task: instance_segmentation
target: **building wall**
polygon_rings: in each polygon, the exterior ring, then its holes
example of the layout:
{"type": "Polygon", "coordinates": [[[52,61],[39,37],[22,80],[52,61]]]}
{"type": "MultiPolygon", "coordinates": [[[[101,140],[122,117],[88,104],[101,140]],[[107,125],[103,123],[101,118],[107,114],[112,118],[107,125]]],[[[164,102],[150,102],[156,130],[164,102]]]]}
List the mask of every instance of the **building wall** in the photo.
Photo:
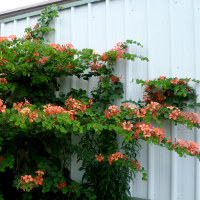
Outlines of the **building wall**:
{"type": "MultiPolygon", "coordinates": [[[[111,48],[118,42],[124,41],[127,39],[132,39],[141,42],[144,46],[142,49],[134,46],[129,46],[129,51],[146,56],[151,60],[148,63],[137,60],[135,62],[123,61],[119,61],[116,65],[116,75],[122,75],[124,84],[124,88],[125,92],[124,99],[140,100],[142,97],[143,88],[135,84],[135,79],[151,79],[163,75],[170,77],[176,77],[183,78],[188,77],[200,79],[200,8],[200,0],[108,0],[104,1],[98,0],[89,0],[84,3],[72,3],[65,6],[63,10],[59,13],[60,17],[52,24],[56,29],[55,33],[52,33],[49,38],[53,42],[62,44],[67,43],[73,43],[76,48],[92,48],[101,53],[111,48]]],[[[131,190],[132,196],[154,200],[200,200],[200,163],[195,159],[190,157],[186,158],[180,158],[174,153],[157,146],[147,145],[142,141],[142,149],[140,153],[141,164],[148,170],[148,181],[143,182],[140,175],[137,175],[133,183],[131,183],[131,190]]],[[[36,13],[30,13],[28,17],[24,16],[17,16],[15,20],[11,19],[6,19],[1,21],[1,35],[6,35],[15,34],[18,36],[22,36],[25,27],[35,24],[38,17],[36,13]]],[[[173,126],[168,121],[164,121],[164,127],[167,136],[171,136],[187,140],[193,140],[200,144],[200,131],[195,129],[191,131],[182,126],[173,126]]],[[[88,81],[63,77],[60,80],[62,84],[62,91],[67,92],[72,87],[77,89],[82,87],[89,92],[95,87],[97,80],[94,78],[88,81]]],[[[72,177],[76,180],[80,180],[81,175],[77,170],[79,166],[74,158],[71,163],[72,177]]],[[[195,85],[198,93],[200,93],[200,87],[195,85]]],[[[73,142],[77,142],[77,138],[72,138],[73,142]]]]}

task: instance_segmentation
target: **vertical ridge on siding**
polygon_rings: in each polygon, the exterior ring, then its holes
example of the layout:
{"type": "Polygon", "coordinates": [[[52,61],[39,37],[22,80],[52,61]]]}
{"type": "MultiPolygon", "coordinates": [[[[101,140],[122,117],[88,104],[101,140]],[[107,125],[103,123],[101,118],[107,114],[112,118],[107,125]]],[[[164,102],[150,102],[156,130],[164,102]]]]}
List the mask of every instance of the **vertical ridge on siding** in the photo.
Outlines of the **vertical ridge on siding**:
{"type": "MultiPolygon", "coordinates": [[[[177,182],[178,184],[177,177],[177,157],[175,153],[176,152],[171,152],[171,200],[177,200],[177,182]]],[[[172,75],[173,61],[173,43],[174,43],[173,40],[173,13],[172,0],[169,0],[169,4],[170,22],[170,45],[171,49],[170,50],[171,54],[170,59],[170,77],[174,75],[172,75]]],[[[170,123],[171,127],[172,140],[177,136],[176,129],[172,123],[170,123]]]]}
{"type": "Polygon", "coordinates": [[[106,23],[105,21],[106,27],[106,39],[105,37],[106,41],[106,50],[109,50],[110,46],[110,41],[109,43],[110,37],[110,30],[111,32],[110,27],[111,23],[110,25],[111,21],[110,23],[110,0],[106,0],[106,23]]]}
{"type": "Polygon", "coordinates": [[[14,20],[14,33],[17,37],[18,36],[17,29],[17,20],[14,20]]]}
{"type": "MultiPolygon", "coordinates": [[[[155,146],[151,144],[149,145],[148,146],[148,198],[150,199],[154,199],[155,197],[155,187],[154,189],[155,184],[154,179],[155,181],[155,176],[154,172],[155,164],[154,166],[155,160],[155,146]]],[[[146,6],[147,8],[146,13],[147,11],[147,39],[148,49],[148,53],[147,55],[150,60],[150,62],[148,64],[148,78],[152,78],[151,69],[151,57],[150,53],[149,53],[152,46],[151,45],[151,18],[150,7],[151,1],[149,0],[147,0],[146,6]]]]}
{"type": "Polygon", "coordinates": [[[91,45],[91,38],[90,40],[91,36],[91,27],[92,29],[91,24],[91,19],[92,21],[91,17],[92,18],[91,14],[92,16],[91,12],[92,14],[92,3],[88,3],[88,7],[87,10],[88,8],[87,20],[88,24],[87,29],[87,46],[88,48],[92,48],[91,45]]]}
{"type": "MultiPolygon", "coordinates": [[[[92,22],[91,23],[92,17],[92,4],[90,3],[88,3],[87,7],[88,11],[87,16],[87,24],[88,22],[87,29],[87,48],[92,48],[91,43],[91,36],[92,22]]],[[[91,96],[90,95],[91,90],[92,92],[92,84],[93,78],[91,78],[88,80],[87,91],[87,95],[91,96]]],[[[90,70],[89,68],[88,72],[90,70]]]]}
{"type": "MultiPolygon", "coordinates": [[[[60,36],[61,28],[60,19],[61,21],[60,17],[57,17],[56,19],[55,17],[55,43],[60,44],[61,44],[61,37],[60,36]]],[[[60,16],[60,12],[58,10],[58,15],[60,16]]]]}
{"type": "MultiPolygon", "coordinates": [[[[129,48],[130,53],[135,53],[140,55],[149,56],[147,51],[148,47],[148,43],[147,39],[148,35],[147,24],[147,9],[146,0],[129,0],[129,8],[127,12],[129,13],[129,38],[126,39],[131,39],[140,42],[144,45],[143,49],[135,45],[130,45],[129,48]]],[[[137,58],[134,62],[128,61],[127,70],[128,68],[127,74],[128,78],[126,83],[127,85],[126,95],[126,99],[131,100],[137,101],[142,98],[142,94],[143,88],[139,85],[136,84],[136,78],[143,79],[143,80],[148,79],[148,62],[142,62],[137,58]]],[[[135,178],[133,182],[134,182],[133,187],[133,196],[146,199],[148,198],[148,181],[141,181],[142,176],[138,173],[135,178]]],[[[141,141],[141,150],[138,159],[143,167],[148,171],[148,147],[145,141],[141,141]]]]}
{"type": "MultiPolygon", "coordinates": [[[[129,0],[124,0],[124,12],[125,17],[124,24],[125,22],[124,29],[125,29],[124,32],[124,36],[125,40],[130,39],[129,36],[129,29],[130,31],[129,26],[129,5],[130,7],[129,2],[129,0]]],[[[125,92],[124,97],[125,95],[125,99],[127,99],[128,88],[127,86],[130,82],[130,77],[129,79],[130,75],[129,77],[130,65],[131,65],[130,61],[126,61],[125,79],[124,90],[125,92]]],[[[132,186],[131,188],[131,195],[132,193],[132,186]]]]}
{"type": "Polygon", "coordinates": [[[0,32],[1,36],[3,36],[5,35],[5,23],[1,23],[1,34],[0,32]]]}
{"type": "MultiPolygon", "coordinates": [[[[200,23],[199,25],[200,19],[200,1],[198,0],[193,0],[193,18],[194,22],[193,27],[194,35],[194,54],[195,72],[195,78],[199,80],[200,80],[200,62],[199,58],[200,46],[200,37],[199,39],[200,31],[200,23]]],[[[200,163],[198,159],[196,159],[195,166],[195,174],[196,172],[195,181],[195,200],[200,200],[200,163]]],[[[196,141],[199,145],[200,143],[200,130],[198,129],[195,130],[196,141]]],[[[196,84],[196,89],[198,97],[197,98],[197,102],[200,102],[200,84],[196,84]]],[[[196,109],[196,112],[200,112],[200,108],[196,109]]]]}
{"type": "MultiPolygon", "coordinates": [[[[76,37],[75,39],[75,7],[71,7],[71,19],[70,23],[71,27],[70,40],[71,40],[70,42],[74,45],[76,37]]],[[[71,77],[71,87],[76,89],[78,87],[78,83],[77,82],[79,81],[75,80],[78,78],[76,77],[71,77]]]]}
{"type": "Polygon", "coordinates": [[[27,17],[26,20],[27,27],[31,26],[30,25],[30,17],[27,17]]]}

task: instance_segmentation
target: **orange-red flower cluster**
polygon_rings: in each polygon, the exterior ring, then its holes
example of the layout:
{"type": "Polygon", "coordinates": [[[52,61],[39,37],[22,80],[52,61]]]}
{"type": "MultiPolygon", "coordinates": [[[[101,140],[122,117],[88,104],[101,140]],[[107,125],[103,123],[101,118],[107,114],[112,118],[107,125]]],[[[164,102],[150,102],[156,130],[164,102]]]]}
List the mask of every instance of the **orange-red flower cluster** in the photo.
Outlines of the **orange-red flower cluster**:
{"type": "Polygon", "coordinates": [[[62,182],[57,185],[56,186],[59,190],[66,187],[67,183],[66,182],[62,182]]]}
{"type": "Polygon", "coordinates": [[[137,172],[138,171],[141,169],[141,165],[139,161],[135,162],[137,161],[131,160],[132,167],[134,165],[136,165],[137,172]]]}
{"type": "MultiPolygon", "coordinates": [[[[114,76],[108,76],[108,78],[109,78],[111,82],[120,82],[120,81],[122,77],[123,76],[118,77],[114,76]]],[[[102,82],[102,79],[105,77],[100,76],[99,82],[102,82]]]]}
{"type": "Polygon", "coordinates": [[[122,105],[126,108],[130,108],[132,110],[138,109],[138,107],[134,105],[130,105],[130,103],[123,103],[122,105]]]}
{"type": "Polygon", "coordinates": [[[77,111],[79,110],[83,113],[87,108],[91,107],[93,103],[91,98],[89,101],[89,105],[83,105],[81,101],[71,98],[73,97],[71,95],[65,102],[66,107],[70,110],[74,110],[77,111]]]}
{"type": "Polygon", "coordinates": [[[3,66],[4,63],[7,62],[7,60],[3,58],[0,58],[0,61],[4,62],[2,63],[0,63],[0,66],[3,66]]]}
{"type": "Polygon", "coordinates": [[[53,43],[49,45],[57,51],[63,52],[66,51],[66,45],[61,46],[58,44],[53,43]]]}
{"type": "MultiPolygon", "coordinates": [[[[108,157],[108,161],[111,166],[114,161],[118,161],[120,157],[121,158],[122,158],[126,159],[126,155],[125,157],[121,152],[117,152],[109,156],[108,157]]],[[[98,154],[100,155],[95,155],[95,159],[100,162],[103,162],[105,158],[104,157],[102,154],[98,154]]]]}
{"type": "Polygon", "coordinates": [[[102,66],[103,65],[99,62],[92,62],[91,64],[90,62],[91,70],[91,71],[95,71],[100,69],[102,66]]]}
{"type": "Polygon", "coordinates": [[[32,25],[31,28],[31,30],[37,29],[38,31],[39,29],[38,25],[32,25]]]}
{"type": "Polygon", "coordinates": [[[184,119],[189,121],[194,124],[199,124],[199,117],[200,115],[196,113],[192,112],[193,113],[188,112],[186,113],[182,112],[179,108],[174,108],[176,109],[172,111],[169,115],[169,119],[177,120],[178,118],[183,117],[184,117],[184,119]]]}
{"type": "Polygon", "coordinates": [[[38,175],[34,178],[34,181],[35,185],[42,185],[43,180],[42,175],[43,177],[44,173],[43,171],[38,171],[34,172],[38,175]]]}
{"type": "Polygon", "coordinates": [[[157,138],[159,143],[163,140],[165,136],[164,131],[163,129],[159,128],[152,127],[150,124],[144,123],[136,123],[137,124],[135,126],[136,130],[132,138],[133,139],[139,138],[141,139],[145,138],[144,139],[152,137],[156,137],[157,138]],[[139,134],[142,134],[142,137],[144,138],[140,138],[139,134]]]}
{"type": "Polygon", "coordinates": [[[122,127],[123,130],[132,131],[133,126],[134,125],[129,122],[131,121],[126,122],[125,120],[123,123],[123,129],[122,127]]]}
{"type": "Polygon", "coordinates": [[[147,114],[148,110],[144,108],[140,108],[140,109],[135,110],[129,115],[134,114],[136,114],[138,118],[145,118],[146,114],[147,114]]]}
{"type": "Polygon", "coordinates": [[[24,191],[27,189],[25,187],[27,183],[28,185],[30,190],[31,190],[37,185],[42,185],[43,181],[42,175],[43,177],[44,173],[43,171],[36,171],[35,173],[37,174],[33,179],[32,175],[27,175],[21,176],[21,178],[19,184],[20,188],[24,191]]]}
{"type": "Polygon", "coordinates": [[[109,156],[108,157],[108,161],[111,166],[113,162],[118,160],[120,158],[124,158],[124,155],[120,152],[116,152],[116,153],[109,156]]]}
{"type": "Polygon", "coordinates": [[[97,155],[95,155],[97,161],[102,162],[104,161],[104,156],[101,154],[97,155]]]}
{"type": "Polygon", "coordinates": [[[31,114],[31,109],[27,107],[23,107],[25,108],[21,109],[20,113],[27,116],[29,118],[29,122],[31,122],[36,121],[36,120],[38,116],[38,112],[37,114],[34,110],[31,114]]]}
{"type": "MultiPolygon", "coordinates": [[[[191,153],[191,155],[199,154],[200,153],[199,150],[199,145],[193,141],[186,141],[179,139],[175,138],[174,143],[173,141],[172,149],[175,149],[180,147],[185,151],[191,153]]],[[[171,136],[166,142],[166,143],[170,143],[168,142],[172,143],[171,138],[171,136]]]]}
{"type": "Polygon", "coordinates": [[[145,118],[146,115],[149,110],[152,114],[150,115],[154,116],[158,116],[157,112],[158,110],[161,106],[159,103],[155,102],[151,102],[150,104],[147,104],[147,106],[143,108],[140,108],[140,109],[133,105],[130,105],[126,107],[133,109],[132,110],[134,111],[130,113],[130,115],[134,115],[134,114],[139,118],[145,118]]]}
{"type": "Polygon", "coordinates": [[[5,113],[6,105],[3,105],[3,101],[4,100],[0,99],[0,111],[1,113],[5,113]]]}
{"type": "Polygon", "coordinates": [[[37,121],[36,120],[38,116],[38,112],[37,114],[34,110],[31,114],[31,109],[29,107],[25,107],[28,105],[29,106],[31,105],[28,100],[25,99],[25,103],[22,102],[18,103],[13,103],[13,107],[15,111],[16,110],[22,114],[22,115],[26,115],[29,119],[29,122],[37,121]]]}
{"type": "Polygon", "coordinates": [[[11,35],[7,37],[5,36],[0,36],[0,43],[3,41],[9,41],[9,39],[14,40],[16,37],[16,35],[11,35]]]}
{"type": "MultiPolygon", "coordinates": [[[[149,96],[147,95],[143,95],[144,102],[146,103],[147,101],[154,102],[152,101],[157,101],[161,103],[163,101],[167,98],[162,92],[164,91],[160,90],[152,94],[149,94],[149,96]]],[[[146,92],[150,91],[150,87],[146,87],[145,90],[146,92]]]]}
{"type": "Polygon", "coordinates": [[[57,51],[63,52],[67,50],[68,49],[72,49],[74,46],[72,44],[68,44],[60,46],[61,45],[53,43],[49,45],[57,51]]]}
{"type": "Polygon", "coordinates": [[[124,57],[122,56],[126,51],[127,50],[122,50],[121,46],[124,44],[122,42],[118,42],[120,43],[117,43],[115,47],[108,52],[104,52],[101,56],[102,60],[104,61],[108,61],[109,53],[110,52],[115,51],[113,52],[117,52],[117,56],[116,59],[119,60],[117,59],[124,57]]]}
{"type": "Polygon", "coordinates": [[[4,36],[0,36],[0,43],[3,41],[9,41],[9,38],[4,36]]]}
{"type": "Polygon", "coordinates": [[[43,112],[44,111],[46,115],[50,115],[62,113],[67,113],[68,111],[64,108],[60,106],[55,106],[51,104],[46,105],[48,106],[45,105],[43,108],[43,112]]]}
{"type": "Polygon", "coordinates": [[[60,71],[64,71],[68,72],[71,71],[72,65],[71,67],[70,61],[66,67],[66,65],[64,66],[60,66],[59,63],[57,67],[55,68],[60,71]]]}
{"type": "Polygon", "coordinates": [[[13,103],[13,106],[14,110],[21,111],[22,107],[26,107],[27,105],[31,105],[27,99],[25,99],[25,103],[22,102],[18,103],[13,103]]]}
{"type": "Polygon", "coordinates": [[[167,79],[166,78],[165,76],[159,76],[158,79],[163,80],[167,79]]]}
{"type": "Polygon", "coordinates": [[[26,34],[22,37],[25,39],[29,39],[31,37],[31,33],[24,33],[26,34]]]}
{"type": "Polygon", "coordinates": [[[30,122],[36,121],[36,120],[38,116],[38,112],[37,114],[34,110],[31,114],[30,112],[28,117],[30,118],[29,121],[30,122]]]}
{"type": "Polygon", "coordinates": [[[105,112],[104,113],[106,118],[108,118],[108,119],[112,116],[117,115],[121,112],[120,108],[118,106],[112,105],[111,107],[110,105],[108,109],[111,111],[105,110],[105,112]]]}
{"type": "Polygon", "coordinates": [[[118,77],[114,76],[111,76],[109,77],[112,82],[120,82],[120,81],[122,77],[123,76],[118,77]]]}
{"type": "Polygon", "coordinates": [[[4,157],[0,156],[0,165],[2,162],[3,158],[4,157]]]}
{"type": "Polygon", "coordinates": [[[7,84],[7,79],[5,78],[0,78],[0,84],[4,84],[3,85],[7,84]]]}
{"type": "Polygon", "coordinates": [[[51,115],[56,114],[56,115],[60,113],[68,113],[70,118],[73,120],[74,120],[74,115],[77,115],[77,111],[79,110],[83,113],[87,108],[91,107],[93,103],[92,99],[89,100],[89,105],[83,105],[81,102],[81,101],[73,99],[71,95],[65,102],[65,104],[67,108],[67,109],[64,108],[60,106],[55,106],[51,104],[46,105],[43,107],[43,111],[44,111],[46,115],[51,115]]]}
{"type": "Polygon", "coordinates": [[[78,114],[77,113],[75,110],[71,110],[69,111],[66,109],[60,106],[55,106],[51,104],[47,104],[49,105],[43,107],[43,111],[44,111],[46,115],[51,115],[56,114],[56,115],[60,113],[68,113],[70,118],[73,120],[74,120],[74,115],[78,114]]]}
{"type": "Polygon", "coordinates": [[[188,119],[191,123],[195,124],[199,124],[199,119],[200,115],[196,113],[192,112],[192,113],[187,112],[187,114],[186,112],[184,117],[187,121],[188,119]]]}
{"type": "MultiPolygon", "coordinates": [[[[120,160],[118,159],[123,159],[123,161],[127,160],[127,155],[123,155],[121,152],[117,152],[113,154],[112,153],[109,157],[108,155],[108,161],[111,166],[113,163],[114,162],[120,160]]],[[[141,168],[141,166],[138,160],[137,163],[135,160],[129,159],[129,160],[131,163],[132,167],[134,167],[134,164],[138,172],[141,168]]],[[[100,162],[103,162],[105,158],[104,157],[102,154],[98,154],[100,155],[95,155],[95,159],[100,162]]]]}
{"type": "Polygon", "coordinates": [[[42,62],[42,64],[46,63],[49,57],[44,57],[40,59],[39,60],[37,63],[37,65],[41,64],[42,62]]]}
{"type": "Polygon", "coordinates": [[[184,81],[182,81],[176,78],[170,81],[173,85],[180,84],[187,84],[189,82],[186,78],[184,81]]]}

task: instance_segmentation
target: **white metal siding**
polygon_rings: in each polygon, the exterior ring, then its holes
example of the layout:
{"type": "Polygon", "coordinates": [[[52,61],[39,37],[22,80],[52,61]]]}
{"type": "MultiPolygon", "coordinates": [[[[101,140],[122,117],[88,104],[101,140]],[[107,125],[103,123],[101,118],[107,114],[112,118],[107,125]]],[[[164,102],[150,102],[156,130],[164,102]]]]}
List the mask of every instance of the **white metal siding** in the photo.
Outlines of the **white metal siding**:
{"type": "MultiPolygon", "coordinates": [[[[188,77],[200,79],[200,0],[107,0],[71,7],[59,12],[60,18],[56,19],[54,24],[56,32],[51,34],[50,40],[61,44],[68,43],[74,44],[76,48],[93,48],[100,53],[113,47],[117,42],[129,39],[137,40],[143,44],[144,48],[130,47],[128,51],[137,53],[146,56],[150,59],[149,63],[138,61],[133,62],[127,61],[119,61],[116,67],[116,74],[123,77],[122,81],[125,83],[125,99],[139,100],[142,96],[142,91],[140,86],[135,84],[134,80],[137,78],[142,79],[151,79],[163,75],[170,77],[176,76],[180,78],[188,77]]],[[[140,155],[141,164],[148,170],[148,181],[144,183],[141,179],[141,175],[138,175],[131,186],[131,192],[133,196],[155,200],[200,200],[200,163],[195,159],[190,157],[186,158],[180,158],[175,154],[157,146],[147,145],[142,141],[142,149],[140,155]]],[[[32,16],[23,19],[6,22],[1,24],[1,35],[7,35],[14,34],[21,36],[25,27],[32,25],[36,23],[37,16],[32,16]]],[[[165,120],[164,125],[166,135],[181,138],[187,140],[196,140],[200,145],[200,130],[189,131],[183,126],[175,127],[165,120]]],[[[90,92],[96,85],[96,81],[93,77],[89,82],[75,78],[66,78],[64,77],[59,80],[63,84],[61,91],[65,92],[69,91],[70,87],[77,88],[82,87],[90,92]]],[[[77,172],[78,166],[75,158],[72,162],[72,175],[74,179],[80,180],[81,173],[77,172]]],[[[200,95],[200,86],[196,87],[200,95]]],[[[72,140],[76,143],[76,137],[72,140]]]]}

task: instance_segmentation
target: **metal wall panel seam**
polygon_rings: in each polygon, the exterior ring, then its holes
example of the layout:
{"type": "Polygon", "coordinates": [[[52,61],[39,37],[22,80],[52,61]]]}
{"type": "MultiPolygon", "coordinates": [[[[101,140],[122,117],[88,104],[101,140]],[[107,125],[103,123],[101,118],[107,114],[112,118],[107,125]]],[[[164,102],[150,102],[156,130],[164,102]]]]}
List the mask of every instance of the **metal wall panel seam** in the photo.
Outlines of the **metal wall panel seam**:
{"type": "Polygon", "coordinates": [[[74,36],[73,38],[74,33],[73,35],[74,30],[74,26],[75,22],[74,23],[75,15],[75,8],[73,7],[71,7],[71,13],[70,26],[71,26],[70,31],[71,29],[70,37],[70,41],[73,45],[74,40],[74,36]]]}
{"type": "MultiPolygon", "coordinates": [[[[130,39],[128,38],[129,34],[129,0],[124,0],[124,5],[125,21],[125,30],[124,32],[125,36],[125,40],[130,39]]],[[[126,76],[124,88],[125,93],[124,94],[125,100],[127,100],[127,91],[128,87],[127,87],[130,82],[128,70],[130,67],[130,62],[128,61],[124,62],[126,63],[125,78],[126,76]]]]}
{"type": "MultiPolygon", "coordinates": [[[[60,42],[61,39],[60,36],[61,26],[60,21],[60,17],[59,17],[55,18],[55,42],[56,44],[60,44],[61,40],[60,42]]],[[[58,15],[60,16],[60,14],[58,11],[58,15]]]]}
{"type": "MultiPolygon", "coordinates": [[[[196,160],[195,165],[195,186],[194,191],[195,189],[194,193],[195,191],[195,200],[200,200],[200,188],[199,190],[200,186],[200,162],[197,158],[196,160]]],[[[195,139],[197,144],[200,144],[200,130],[196,128],[195,131],[195,139]]],[[[196,91],[200,91],[200,85],[199,85],[197,86],[196,87],[196,91]]],[[[198,95],[197,102],[200,102],[200,95],[198,95]]],[[[197,109],[195,109],[195,112],[197,112],[197,109]]]]}
{"type": "Polygon", "coordinates": [[[17,33],[17,20],[14,20],[14,33],[12,33],[18,36],[17,33]]]}
{"type": "MultiPolygon", "coordinates": [[[[75,7],[71,7],[71,27],[70,31],[71,29],[70,40],[72,41],[70,41],[74,46],[74,35],[73,32],[74,34],[74,30],[75,20],[74,22],[75,18],[75,7]]],[[[71,77],[71,84],[72,88],[76,88],[75,89],[77,88],[76,80],[74,80],[74,77],[71,77]]]]}
{"type": "MultiPolygon", "coordinates": [[[[55,42],[56,44],[60,44],[60,17],[58,17],[56,18],[55,19],[55,33],[54,31],[55,37],[55,42]]],[[[57,91],[55,92],[56,96],[59,96],[59,91],[57,91]]],[[[59,79],[61,78],[56,78],[59,83],[59,79]]],[[[59,11],[58,14],[60,16],[59,11]]]]}
{"type": "Polygon", "coordinates": [[[90,3],[88,3],[88,9],[87,22],[88,20],[87,34],[88,38],[87,39],[87,44],[88,48],[91,48],[91,38],[90,40],[91,36],[91,25],[92,21],[91,23],[92,16],[91,11],[92,13],[91,9],[92,11],[92,4],[90,3]]]}
{"type": "MultiPolygon", "coordinates": [[[[70,41],[68,42],[73,43],[71,42],[72,40],[72,36],[71,38],[72,31],[71,27],[72,29],[72,22],[71,24],[72,20],[72,9],[67,9],[71,12],[70,15],[70,41]]],[[[71,88],[72,86],[72,77],[68,77],[67,84],[68,82],[68,87],[66,88],[71,88]]],[[[67,11],[66,9],[65,11],[67,11]]],[[[67,21],[67,18],[66,19],[67,21]]],[[[62,42],[63,42],[63,41],[62,40],[62,42]]],[[[65,40],[65,42],[66,42],[66,41],[65,40]]]]}
{"type": "MultiPolygon", "coordinates": [[[[176,154],[174,153],[176,152],[172,152],[171,155],[171,185],[171,200],[177,200],[177,186],[178,182],[177,177],[178,173],[177,168],[178,163],[176,154]]],[[[173,13],[172,0],[169,0],[169,10],[170,16],[169,14],[170,20],[170,44],[171,50],[170,48],[171,53],[170,60],[170,76],[172,76],[172,67],[173,65],[172,60],[173,50],[172,46],[173,42],[173,36],[172,38],[173,32],[173,13]]],[[[173,139],[177,136],[177,132],[176,131],[177,127],[173,127],[175,126],[171,123],[170,122],[171,126],[171,131],[172,139],[173,139]]]]}
{"type": "MultiPolygon", "coordinates": [[[[129,0],[124,0],[124,9],[125,17],[124,15],[125,23],[124,21],[125,26],[124,35],[125,40],[130,39],[128,38],[129,34],[129,0]]],[[[127,100],[128,86],[127,88],[128,84],[130,84],[130,80],[129,76],[132,74],[128,73],[129,71],[130,66],[131,68],[130,63],[130,61],[125,61],[125,75],[126,79],[125,77],[124,92],[125,90],[124,94],[125,100],[127,100]]],[[[128,184],[130,184],[130,190],[131,198],[134,194],[133,193],[133,181],[132,181],[128,184]]]]}
{"type": "Polygon", "coordinates": [[[30,17],[27,17],[26,19],[27,27],[31,26],[30,25],[30,17]]]}
{"type": "MultiPolygon", "coordinates": [[[[4,19],[0,20],[0,23],[4,23],[15,20],[15,19],[18,20],[24,18],[33,16],[40,15],[41,11],[41,10],[37,11],[36,11],[20,15],[4,19]]],[[[95,2],[102,1],[104,0],[79,0],[81,1],[71,2],[73,3],[68,3],[64,5],[62,5],[62,10],[73,7],[78,6],[80,6],[85,4],[95,2]]]]}
{"type": "MultiPolygon", "coordinates": [[[[152,200],[154,200],[155,192],[155,185],[154,178],[155,180],[154,168],[155,158],[154,151],[154,147],[151,143],[149,146],[148,144],[148,183],[147,188],[148,198],[152,200]]],[[[146,17],[147,17],[147,47],[149,50],[150,46],[150,40],[149,36],[150,30],[150,0],[147,0],[146,3],[146,7],[147,13],[146,17]]],[[[147,69],[148,67],[147,75],[149,79],[150,72],[149,67],[150,67],[150,63],[149,61],[147,69]]],[[[148,49],[147,56],[148,58],[149,56],[149,51],[148,49]]]]}
{"type": "Polygon", "coordinates": [[[109,38],[110,30],[110,0],[106,0],[106,50],[109,50],[110,46],[109,45],[109,40],[110,36],[109,38]]]}
{"type": "Polygon", "coordinates": [[[1,23],[1,31],[0,35],[3,36],[5,35],[5,23],[1,23]]]}
{"type": "MultiPolygon", "coordinates": [[[[200,79],[200,62],[198,57],[200,48],[199,46],[200,42],[199,36],[200,30],[199,19],[200,21],[200,13],[197,12],[200,11],[200,2],[196,1],[198,0],[193,0],[193,18],[194,26],[193,24],[194,30],[194,37],[193,35],[194,41],[194,47],[195,51],[194,55],[195,73],[195,77],[196,79],[200,79]]],[[[195,200],[200,200],[200,189],[199,191],[200,185],[200,162],[197,158],[196,160],[195,165],[195,175],[196,173],[195,180],[195,200]]],[[[196,138],[195,138],[197,143],[200,144],[200,130],[196,128],[195,130],[195,134],[196,138]]],[[[200,102],[200,84],[196,84],[196,89],[198,97],[197,98],[197,102],[200,102]]],[[[200,109],[195,109],[195,112],[199,111],[200,111],[200,109]]]]}
{"type": "MultiPolygon", "coordinates": [[[[169,50],[171,54],[172,44],[172,26],[171,28],[172,21],[171,16],[172,12],[171,3],[170,5],[170,0],[168,0],[168,5],[169,5],[168,9],[169,19],[169,50]]],[[[172,175],[173,177],[172,170],[172,151],[170,154],[170,165],[171,163],[170,167],[171,165],[170,176],[170,187],[171,185],[170,190],[170,200],[172,200],[172,178],[173,180],[172,175]]],[[[170,77],[172,73],[172,58],[170,54],[169,60],[170,59],[169,73],[170,77]]],[[[170,121],[170,134],[172,137],[172,124],[170,121]]]]}
{"type": "MultiPolygon", "coordinates": [[[[91,15],[92,11],[92,4],[90,3],[88,3],[88,7],[87,20],[88,25],[87,28],[87,47],[90,48],[91,48],[91,32],[92,24],[91,26],[92,22],[91,20],[92,18],[92,13],[91,15]]],[[[88,81],[87,88],[87,95],[89,95],[91,84],[92,86],[92,81],[91,77],[88,81]]]]}

